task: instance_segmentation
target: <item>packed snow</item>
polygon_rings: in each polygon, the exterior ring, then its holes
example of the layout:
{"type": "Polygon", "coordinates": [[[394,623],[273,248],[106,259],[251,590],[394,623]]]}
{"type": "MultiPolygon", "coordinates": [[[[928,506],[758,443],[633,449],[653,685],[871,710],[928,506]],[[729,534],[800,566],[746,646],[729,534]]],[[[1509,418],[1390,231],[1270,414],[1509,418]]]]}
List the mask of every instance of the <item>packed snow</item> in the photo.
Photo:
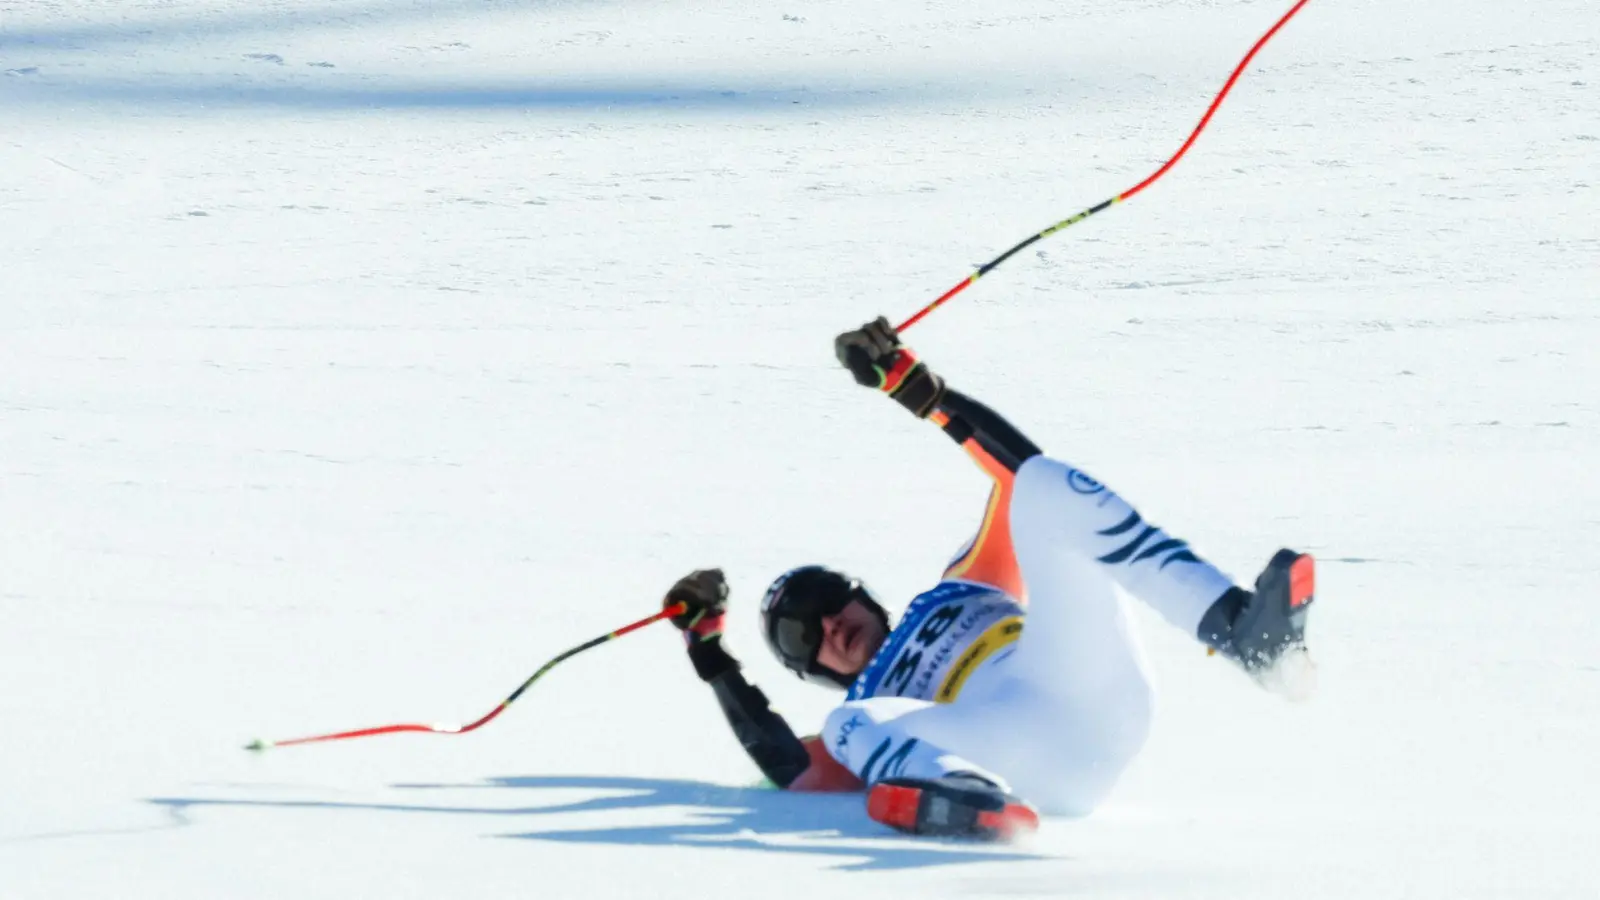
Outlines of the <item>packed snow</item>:
{"type": "Polygon", "coordinates": [[[980,518],[988,482],[938,431],[856,386],[832,358],[832,335],[881,314],[901,320],[1030,233],[1131,187],[1173,154],[1243,52],[1288,6],[1287,0],[732,2],[725,0],[0,0],[0,899],[1143,897],[1237,900],[1600,896],[1600,622],[1600,53],[1600,18],[1591,2],[1315,0],[1264,49],[1187,158],[1145,193],[1021,253],[904,335],[937,372],[1010,417],[1048,451],[1092,472],[1241,580],[1283,545],[1319,556],[1319,593],[1309,630],[1321,685],[1303,705],[1272,697],[1145,611],[1138,619],[1162,693],[1152,742],[1104,809],[1005,847],[903,838],[866,819],[860,798],[767,791],[663,623],[562,663],[491,724],[468,736],[396,735],[247,754],[244,743],[395,722],[466,722],[486,713],[554,654],[656,611],[666,586],[692,568],[722,565],[735,587],[729,645],[797,729],[812,731],[839,696],[795,680],[764,653],[753,607],[767,581],[791,565],[820,561],[859,573],[894,607],[928,585],[980,518]]]}

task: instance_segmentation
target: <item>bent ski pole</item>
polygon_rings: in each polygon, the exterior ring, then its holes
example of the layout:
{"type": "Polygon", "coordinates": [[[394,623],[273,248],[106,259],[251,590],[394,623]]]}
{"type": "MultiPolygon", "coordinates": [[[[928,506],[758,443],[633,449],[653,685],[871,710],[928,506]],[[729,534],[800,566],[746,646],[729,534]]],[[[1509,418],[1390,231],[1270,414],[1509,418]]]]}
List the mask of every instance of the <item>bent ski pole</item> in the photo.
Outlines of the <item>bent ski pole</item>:
{"type": "Polygon", "coordinates": [[[1031,236],[982,266],[974,273],[897,326],[896,332],[902,332],[1020,251],[1038,241],[1065,229],[1138,194],[1165,174],[1187,153],[1250,62],[1258,52],[1280,29],[1310,1],[1298,0],[1289,11],[1279,18],[1273,26],[1261,36],[1240,61],[1179,150],[1158,169],[1133,187],[1109,199],[1090,207],[1031,236]]]}
{"type": "Polygon", "coordinates": [[[555,666],[571,657],[660,620],[680,615],[687,609],[685,604],[679,603],[668,607],[657,613],[574,647],[559,654],[536,671],[492,711],[475,721],[465,725],[431,724],[399,724],[379,726],[342,732],[275,741],[255,740],[245,746],[246,750],[263,751],[269,748],[346,739],[401,732],[420,732],[444,734],[464,734],[475,730],[494,719],[519,697],[536,681],[555,666]]]}

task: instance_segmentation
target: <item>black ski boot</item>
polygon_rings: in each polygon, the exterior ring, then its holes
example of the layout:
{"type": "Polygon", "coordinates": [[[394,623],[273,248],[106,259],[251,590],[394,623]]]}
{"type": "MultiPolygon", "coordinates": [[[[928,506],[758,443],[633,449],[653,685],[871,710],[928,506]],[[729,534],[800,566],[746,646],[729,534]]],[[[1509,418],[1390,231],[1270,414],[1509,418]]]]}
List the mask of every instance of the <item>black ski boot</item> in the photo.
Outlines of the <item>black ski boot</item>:
{"type": "Polygon", "coordinates": [[[1288,655],[1304,656],[1304,633],[1306,617],[1314,598],[1314,558],[1307,554],[1283,548],[1276,553],[1256,580],[1254,594],[1235,587],[1217,600],[1202,618],[1198,630],[1198,638],[1215,652],[1237,663],[1260,681],[1288,655]]]}

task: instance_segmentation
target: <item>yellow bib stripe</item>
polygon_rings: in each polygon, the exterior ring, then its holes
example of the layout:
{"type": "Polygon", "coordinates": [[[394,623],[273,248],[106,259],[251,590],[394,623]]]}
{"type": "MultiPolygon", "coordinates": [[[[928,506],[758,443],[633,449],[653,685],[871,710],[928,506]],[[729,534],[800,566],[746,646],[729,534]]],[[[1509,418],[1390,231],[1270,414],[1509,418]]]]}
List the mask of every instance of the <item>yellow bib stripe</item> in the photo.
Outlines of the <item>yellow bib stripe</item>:
{"type": "Polygon", "coordinates": [[[997,622],[980,635],[951,667],[934,698],[936,702],[950,703],[958,696],[966,681],[982,662],[999,650],[1015,642],[1023,630],[1023,619],[1019,616],[1013,616],[997,622]]]}

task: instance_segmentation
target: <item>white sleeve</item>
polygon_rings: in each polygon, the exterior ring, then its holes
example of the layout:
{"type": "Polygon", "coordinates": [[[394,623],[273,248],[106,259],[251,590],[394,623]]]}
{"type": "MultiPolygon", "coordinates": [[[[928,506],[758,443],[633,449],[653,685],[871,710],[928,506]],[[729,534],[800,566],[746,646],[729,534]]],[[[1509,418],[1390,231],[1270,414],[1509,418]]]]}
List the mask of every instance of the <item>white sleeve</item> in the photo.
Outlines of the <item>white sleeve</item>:
{"type": "Polygon", "coordinates": [[[1009,793],[1009,785],[996,774],[943,748],[928,738],[950,728],[958,710],[952,705],[895,697],[879,697],[843,703],[828,715],[822,735],[831,756],[869,786],[885,778],[898,777],[930,779],[958,772],[969,772],[987,779],[1009,793]]]}

